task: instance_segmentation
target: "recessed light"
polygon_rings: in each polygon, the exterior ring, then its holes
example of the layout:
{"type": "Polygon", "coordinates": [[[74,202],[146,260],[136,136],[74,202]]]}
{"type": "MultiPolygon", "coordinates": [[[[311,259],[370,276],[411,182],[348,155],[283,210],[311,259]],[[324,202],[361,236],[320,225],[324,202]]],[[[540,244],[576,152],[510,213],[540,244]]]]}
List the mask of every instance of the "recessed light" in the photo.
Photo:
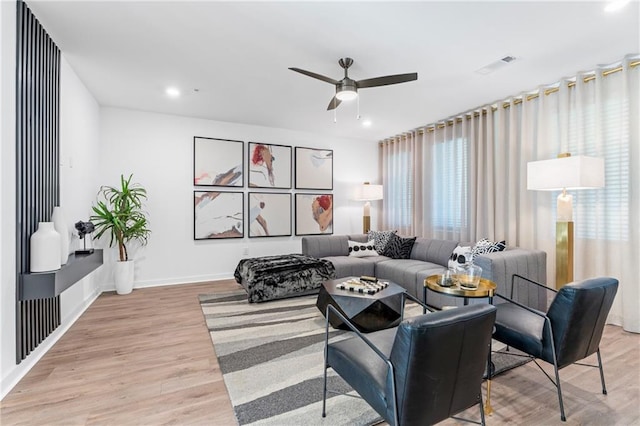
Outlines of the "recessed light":
{"type": "Polygon", "coordinates": [[[165,90],[166,95],[170,97],[175,98],[179,97],[181,93],[179,89],[175,87],[167,87],[165,90]]]}
{"type": "Polygon", "coordinates": [[[607,12],[614,12],[620,10],[630,2],[630,0],[617,0],[609,2],[605,7],[604,10],[607,12]]]}
{"type": "Polygon", "coordinates": [[[370,127],[372,125],[372,121],[370,120],[365,120],[362,122],[362,126],[365,127],[370,127]]]}

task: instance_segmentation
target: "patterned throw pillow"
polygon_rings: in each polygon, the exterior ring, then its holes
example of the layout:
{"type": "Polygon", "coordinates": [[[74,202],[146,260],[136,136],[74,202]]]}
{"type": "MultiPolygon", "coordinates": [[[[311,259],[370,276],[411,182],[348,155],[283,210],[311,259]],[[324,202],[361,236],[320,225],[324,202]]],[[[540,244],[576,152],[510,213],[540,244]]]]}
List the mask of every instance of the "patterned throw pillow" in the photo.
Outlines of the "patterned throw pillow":
{"type": "Polygon", "coordinates": [[[349,256],[353,257],[357,257],[378,256],[378,252],[374,248],[374,240],[371,240],[365,243],[361,242],[353,241],[348,240],[349,248],[349,256]]]}
{"type": "Polygon", "coordinates": [[[384,256],[390,257],[394,259],[409,259],[413,245],[417,237],[405,238],[401,237],[394,233],[392,234],[386,247],[383,253],[384,256]]]}
{"type": "Polygon", "coordinates": [[[448,261],[448,269],[454,269],[458,266],[461,266],[472,262],[472,246],[462,246],[458,245],[454,250],[448,261]]]}
{"type": "Polygon", "coordinates": [[[374,240],[375,250],[379,253],[383,253],[387,245],[391,235],[395,235],[396,231],[395,230],[381,231],[376,231],[370,230],[368,233],[368,240],[374,240]]]}
{"type": "Polygon", "coordinates": [[[478,255],[490,253],[495,252],[504,251],[506,247],[506,241],[504,240],[497,242],[493,242],[485,238],[483,238],[477,242],[474,246],[472,250],[472,260],[478,255]]]}

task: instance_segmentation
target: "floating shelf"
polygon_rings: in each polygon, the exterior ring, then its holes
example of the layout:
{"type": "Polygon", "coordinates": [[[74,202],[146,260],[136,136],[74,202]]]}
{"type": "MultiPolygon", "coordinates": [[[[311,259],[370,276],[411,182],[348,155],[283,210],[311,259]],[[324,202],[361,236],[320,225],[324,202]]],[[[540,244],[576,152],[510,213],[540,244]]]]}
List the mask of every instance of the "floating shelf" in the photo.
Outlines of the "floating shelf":
{"type": "Polygon", "coordinates": [[[99,267],[103,264],[103,250],[97,248],[92,254],[71,254],[68,259],[67,263],[57,270],[48,272],[29,273],[21,274],[18,290],[18,296],[19,300],[31,300],[55,297],[99,267]]]}

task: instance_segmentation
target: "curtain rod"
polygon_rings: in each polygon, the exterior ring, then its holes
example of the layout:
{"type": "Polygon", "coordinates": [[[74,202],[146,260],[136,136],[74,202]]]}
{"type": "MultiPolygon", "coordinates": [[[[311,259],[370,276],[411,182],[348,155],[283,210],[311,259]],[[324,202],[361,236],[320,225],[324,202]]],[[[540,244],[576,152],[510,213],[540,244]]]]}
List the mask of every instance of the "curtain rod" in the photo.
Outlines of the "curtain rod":
{"type": "MultiPolygon", "coordinates": [[[[430,133],[437,129],[441,129],[448,126],[452,126],[454,123],[461,123],[464,119],[468,119],[472,117],[479,117],[481,114],[486,116],[487,110],[485,106],[479,111],[469,112],[465,113],[461,116],[432,124],[426,126],[422,128],[417,129],[418,134],[430,133]]],[[[530,101],[540,96],[540,89],[537,92],[514,100],[513,104],[520,104],[525,100],[530,101]]],[[[405,132],[398,136],[387,138],[378,144],[382,145],[385,143],[393,143],[398,137],[406,139],[409,132],[405,132]]],[[[617,67],[602,71],[602,76],[605,77],[609,75],[623,70],[623,65],[617,67]]],[[[561,89],[558,87],[552,87],[543,91],[544,95],[549,95],[557,92],[561,89]]],[[[595,72],[594,73],[584,77],[582,82],[587,83],[596,79],[595,72]]],[[[640,65],[640,60],[636,60],[629,63],[629,68],[633,68],[640,65]]],[[[501,106],[505,109],[510,108],[511,102],[504,102],[501,106]]],[[[572,88],[576,85],[576,81],[570,81],[567,85],[568,88],[572,88]]],[[[496,111],[499,106],[492,106],[492,111],[496,111]]]]}

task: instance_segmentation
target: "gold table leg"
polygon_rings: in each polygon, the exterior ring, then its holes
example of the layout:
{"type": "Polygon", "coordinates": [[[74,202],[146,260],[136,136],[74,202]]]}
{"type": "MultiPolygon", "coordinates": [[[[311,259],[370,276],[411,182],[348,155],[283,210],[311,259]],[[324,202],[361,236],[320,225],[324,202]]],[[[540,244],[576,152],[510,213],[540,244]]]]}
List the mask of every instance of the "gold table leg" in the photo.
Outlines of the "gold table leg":
{"type": "Polygon", "coordinates": [[[491,379],[487,379],[487,395],[486,402],[484,407],[484,411],[486,415],[492,415],[493,411],[490,400],[491,394],[491,379]]]}

